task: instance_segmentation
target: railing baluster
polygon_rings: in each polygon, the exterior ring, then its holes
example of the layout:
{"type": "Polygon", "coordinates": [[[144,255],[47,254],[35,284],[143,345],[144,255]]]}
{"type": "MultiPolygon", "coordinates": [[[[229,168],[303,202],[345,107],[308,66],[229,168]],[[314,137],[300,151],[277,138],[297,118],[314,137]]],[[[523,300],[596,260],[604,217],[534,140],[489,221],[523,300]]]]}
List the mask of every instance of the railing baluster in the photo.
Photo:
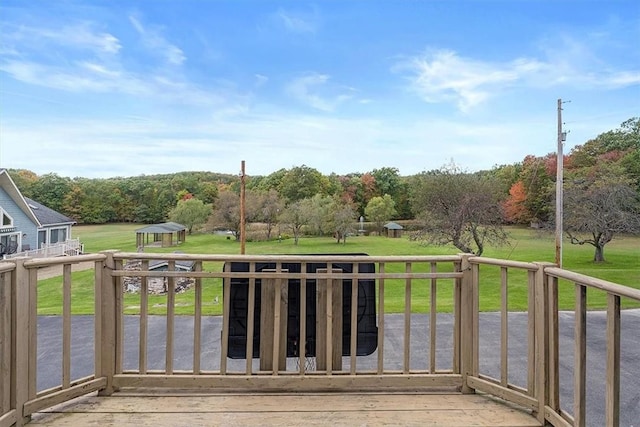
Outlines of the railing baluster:
{"type": "Polygon", "coordinates": [[[102,271],[104,267],[104,261],[94,261],[94,375],[96,379],[102,377],[102,359],[101,342],[103,329],[101,320],[104,314],[102,307],[102,287],[104,286],[102,278],[102,271]]]}
{"type": "MultiPolygon", "coordinates": [[[[429,352],[430,356],[429,371],[432,375],[436,372],[436,365],[437,321],[437,279],[433,278],[430,285],[430,310],[429,308],[430,316],[429,322],[430,334],[430,343],[429,352]]],[[[430,266],[430,272],[435,274],[437,271],[437,263],[431,261],[430,266]]]]}
{"type": "MultiPolygon", "coordinates": [[[[193,374],[198,375],[201,373],[201,345],[202,323],[202,278],[196,277],[194,281],[195,290],[194,291],[194,342],[193,349],[194,347],[193,360],[193,374]]],[[[196,261],[194,268],[194,272],[202,272],[202,261],[196,261]]]]}
{"type": "MultiPolygon", "coordinates": [[[[115,287],[114,293],[115,315],[116,316],[115,321],[116,348],[115,359],[115,374],[122,374],[123,370],[124,348],[125,344],[124,337],[123,287],[122,278],[120,277],[115,277],[113,284],[115,287]]],[[[114,264],[115,264],[114,270],[118,271],[123,269],[123,260],[115,260],[114,264]]]]}
{"type": "Polygon", "coordinates": [[[620,296],[609,293],[607,295],[607,352],[606,375],[606,398],[605,421],[607,426],[615,427],[619,427],[620,391],[620,337],[620,333],[621,321],[620,317],[621,301],[620,296]]]}
{"type": "Polygon", "coordinates": [[[220,367],[220,375],[226,375],[227,371],[228,342],[229,334],[230,305],[230,288],[231,278],[223,278],[223,315],[221,337],[220,367]]]}
{"type": "Polygon", "coordinates": [[[548,404],[554,411],[560,410],[559,383],[559,336],[558,281],[557,277],[550,277],[547,284],[548,288],[549,327],[548,354],[549,361],[548,370],[549,379],[548,380],[549,387],[548,404]]]}
{"type": "MultiPolygon", "coordinates": [[[[272,351],[273,353],[272,358],[273,364],[272,371],[273,375],[278,375],[280,368],[279,361],[280,363],[281,329],[281,324],[282,280],[279,276],[276,280],[268,281],[274,286],[273,293],[274,291],[273,305],[274,303],[273,311],[274,315],[273,322],[273,334],[272,351]]],[[[276,262],[276,273],[281,273],[282,269],[281,262],[276,262]]]]}
{"type": "MultiPolygon", "coordinates": [[[[149,277],[140,277],[140,307],[139,332],[140,336],[139,349],[139,371],[142,375],[147,373],[147,346],[148,340],[148,285],[149,277]]],[[[141,264],[141,271],[149,271],[149,260],[143,260],[141,264]]]]}
{"type": "MultiPolygon", "coordinates": [[[[452,365],[453,373],[457,374],[461,374],[461,350],[460,346],[461,336],[461,302],[462,296],[461,292],[462,288],[462,278],[457,278],[454,282],[453,293],[452,291],[453,303],[453,348],[452,357],[453,355],[452,365]]],[[[456,262],[454,265],[454,269],[457,273],[462,271],[461,262],[456,262]]]]}
{"type": "Polygon", "coordinates": [[[574,360],[574,410],[573,414],[575,427],[584,427],[585,423],[586,405],[585,407],[586,389],[586,317],[587,303],[586,299],[587,293],[586,287],[576,283],[575,286],[575,299],[576,297],[575,312],[574,339],[575,343],[574,360]]]}
{"type": "MultiPolygon", "coordinates": [[[[384,348],[385,326],[385,281],[384,277],[380,277],[378,281],[378,344],[378,350],[377,371],[378,375],[382,375],[384,372],[384,348]]],[[[385,274],[385,262],[379,262],[379,272],[381,276],[385,274]]]]}
{"type": "Polygon", "coordinates": [[[528,349],[527,388],[530,396],[535,396],[535,336],[535,289],[536,271],[529,270],[527,273],[528,279],[528,314],[527,318],[528,334],[528,349]]]}
{"type": "MultiPolygon", "coordinates": [[[[358,279],[351,279],[351,297],[350,342],[350,373],[355,376],[356,370],[357,350],[358,308],[358,279]]],[[[359,264],[354,264],[353,269],[354,273],[359,268],[359,264]]]]}
{"type": "MultiPolygon", "coordinates": [[[[404,356],[403,367],[403,373],[408,374],[410,370],[410,343],[411,321],[411,296],[412,280],[409,278],[405,278],[405,300],[404,323],[404,348],[403,352],[404,356]]],[[[412,264],[408,261],[405,265],[405,273],[411,273],[412,269],[412,264]]]]}
{"type": "Polygon", "coordinates": [[[508,269],[505,267],[501,267],[501,385],[505,388],[508,384],[508,309],[508,269]]]}
{"type": "Polygon", "coordinates": [[[38,276],[38,269],[29,268],[27,273],[28,279],[29,304],[25,307],[28,307],[29,326],[28,330],[29,348],[30,352],[27,359],[28,361],[29,376],[28,387],[29,399],[34,399],[37,394],[37,359],[38,349],[37,328],[37,324],[38,276]]]}
{"type": "Polygon", "coordinates": [[[307,264],[303,261],[301,264],[301,271],[302,275],[300,281],[300,321],[299,330],[300,332],[298,348],[299,364],[299,371],[300,375],[305,375],[307,362],[306,357],[306,349],[307,341],[306,343],[307,311],[307,306],[306,301],[307,295],[306,278],[307,264]]]}
{"type": "Polygon", "coordinates": [[[62,352],[62,389],[70,388],[71,378],[71,264],[63,264],[63,305],[62,352]]]}
{"type": "MultiPolygon", "coordinates": [[[[255,271],[255,262],[249,262],[249,269],[248,293],[247,310],[247,324],[245,353],[246,357],[246,365],[245,370],[247,375],[252,374],[253,362],[253,340],[254,332],[255,310],[255,294],[256,280],[254,275],[255,271]]],[[[266,286],[264,279],[262,282],[262,286],[266,286]]]]}
{"type": "Polygon", "coordinates": [[[11,361],[12,349],[11,330],[13,325],[11,313],[12,313],[12,302],[11,279],[13,272],[3,271],[0,274],[0,416],[6,413],[10,410],[11,400],[11,394],[10,390],[11,384],[11,361]]]}
{"type": "MultiPolygon", "coordinates": [[[[175,321],[175,278],[171,276],[167,278],[167,303],[166,336],[166,343],[165,368],[166,374],[170,375],[173,374],[174,337],[175,321]]],[[[175,260],[169,260],[168,265],[168,271],[175,271],[175,260]]]]}

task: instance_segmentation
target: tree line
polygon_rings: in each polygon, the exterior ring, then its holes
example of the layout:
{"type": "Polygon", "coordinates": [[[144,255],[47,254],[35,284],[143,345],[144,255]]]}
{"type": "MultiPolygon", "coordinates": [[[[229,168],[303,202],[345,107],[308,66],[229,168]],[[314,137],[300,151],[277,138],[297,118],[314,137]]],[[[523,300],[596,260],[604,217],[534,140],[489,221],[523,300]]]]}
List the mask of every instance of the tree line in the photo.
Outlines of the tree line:
{"type": "MultiPolygon", "coordinates": [[[[302,233],[333,235],[338,242],[345,242],[362,215],[378,232],[388,220],[413,220],[414,238],[438,244],[452,244],[464,252],[482,254],[486,244],[500,244],[508,239],[502,227],[506,224],[536,224],[542,226],[553,224],[555,212],[556,153],[550,153],[543,157],[528,156],[518,163],[495,166],[489,170],[471,173],[459,169],[454,163],[412,176],[401,176],[397,168],[385,167],[362,173],[324,175],[314,168],[304,165],[276,171],[267,176],[246,176],[246,221],[263,224],[266,238],[278,238],[283,229],[297,241],[302,233]]],[[[54,173],[39,176],[29,170],[8,170],[22,194],[74,219],[80,224],[98,224],[114,222],[156,223],[172,219],[187,225],[189,230],[222,228],[230,230],[239,238],[240,176],[210,172],[182,172],[170,174],[95,179],[62,177],[54,173]]],[[[604,261],[603,247],[618,233],[640,233],[640,118],[630,118],[617,128],[575,147],[564,158],[564,216],[565,230],[571,243],[593,245],[595,249],[594,261],[604,261]]]]}

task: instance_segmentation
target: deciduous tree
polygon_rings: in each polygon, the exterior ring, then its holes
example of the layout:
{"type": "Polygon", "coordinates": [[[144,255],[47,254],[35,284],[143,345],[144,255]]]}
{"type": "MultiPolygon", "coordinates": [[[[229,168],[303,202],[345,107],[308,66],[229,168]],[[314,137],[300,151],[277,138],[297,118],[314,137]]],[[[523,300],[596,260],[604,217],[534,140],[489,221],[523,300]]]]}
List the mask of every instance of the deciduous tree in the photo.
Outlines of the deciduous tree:
{"type": "Polygon", "coordinates": [[[382,233],[383,224],[392,218],[396,214],[395,203],[390,195],[386,194],[382,197],[378,196],[374,197],[370,200],[365,209],[365,215],[368,221],[374,222],[378,232],[382,233]]]}
{"type": "Polygon", "coordinates": [[[502,227],[502,213],[497,185],[489,178],[461,172],[457,167],[446,167],[435,173],[428,174],[423,176],[414,200],[415,206],[420,213],[419,218],[422,223],[422,229],[413,237],[431,243],[441,245],[452,244],[463,252],[481,255],[487,244],[497,245],[507,243],[509,239],[502,227]]]}
{"type": "Polygon", "coordinates": [[[176,207],[170,211],[169,216],[170,220],[181,224],[187,227],[189,234],[192,234],[192,228],[205,224],[212,211],[212,204],[206,204],[200,200],[192,197],[178,201],[176,207]]]}
{"type": "Polygon", "coordinates": [[[601,164],[597,171],[587,175],[574,177],[565,183],[563,220],[565,230],[572,244],[582,245],[587,244],[594,246],[595,250],[593,262],[605,262],[604,248],[615,236],[624,233],[640,233],[640,202],[631,181],[612,171],[604,171],[601,164]]]}

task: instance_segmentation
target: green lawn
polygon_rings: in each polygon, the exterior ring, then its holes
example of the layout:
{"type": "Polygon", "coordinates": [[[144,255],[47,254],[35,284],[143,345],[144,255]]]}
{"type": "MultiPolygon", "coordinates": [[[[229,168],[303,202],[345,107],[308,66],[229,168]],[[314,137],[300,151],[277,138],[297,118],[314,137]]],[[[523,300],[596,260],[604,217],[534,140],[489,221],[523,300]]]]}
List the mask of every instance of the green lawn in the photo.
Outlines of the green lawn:
{"type": "MultiPolygon", "coordinates": [[[[459,253],[455,247],[424,246],[405,238],[397,239],[369,236],[355,236],[348,239],[346,245],[340,244],[329,238],[302,238],[297,246],[291,240],[246,243],[246,254],[358,253],[363,252],[372,255],[438,255],[459,253]]],[[[606,264],[593,264],[593,247],[564,244],[564,268],[614,282],[640,288],[640,237],[619,237],[605,247],[606,264]]],[[[555,256],[555,243],[552,235],[525,228],[510,228],[511,245],[498,248],[488,248],[484,256],[522,261],[553,261],[555,256]]],[[[96,252],[106,249],[117,249],[129,252],[135,251],[135,229],[142,227],[134,224],[107,225],[74,227],[74,235],[84,243],[86,252],[96,252]]],[[[240,247],[238,242],[225,236],[208,234],[187,235],[185,244],[171,248],[147,248],[145,252],[169,252],[238,254],[240,247]]],[[[73,273],[72,296],[72,313],[77,314],[93,314],[93,271],[73,273]]],[[[480,305],[482,311],[497,310],[500,306],[499,268],[483,266],[481,270],[480,305]]],[[[61,277],[39,281],[38,290],[38,310],[40,314],[59,314],[61,310],[61,277]]],[[[526,273],[510,270],[509,281],[509,309],[519,311],[527,309],[527,290],[526,273]]],[[[220,279],[204,279],[203,284],[204,314],[221,314],[222,284],[220,279]]],[[[387,281],[385,287],[385,307],[388,312],[400,312],[404,310],[404,281],[387,281]]],[[[430,281],[414,282],[412,289],[412,312],[426,312],[428,308],[430,281]]],[[[452,281],[439,281],[438,286],[438,311],[452,310],[452,281]]],[[[194,290],[176,295],[176,314],[193,314],[194,290]]],[[[573,284],[560,282],[560,309],[572,309],[574,290],[573,284]]],[[[605,293],[592,291],[588,293],[588,302],[591,310],[606,307],[605,293]]],[[[149,296],[150,313],[165,314],[166,296],[149,296]]],[[[125,299],[125,311],[131,314],[136,313],[140,304],[140,295],[126,294],[125,299]]],[[[206,262],[203,268],[208,271],[220,271],[222,265],[206,262]]],[[[623,300],[623,307],[636,307],[640,305],[623,300]]]]}

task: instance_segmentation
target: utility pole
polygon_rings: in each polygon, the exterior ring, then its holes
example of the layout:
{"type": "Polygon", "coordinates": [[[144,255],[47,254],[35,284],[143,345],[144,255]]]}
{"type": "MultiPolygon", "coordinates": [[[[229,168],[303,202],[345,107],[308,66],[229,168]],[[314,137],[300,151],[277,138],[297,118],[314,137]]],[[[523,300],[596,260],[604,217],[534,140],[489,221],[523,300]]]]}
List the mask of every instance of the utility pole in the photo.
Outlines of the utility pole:
{"type": "Polygon", "coordinates": [[[245,244],[246,240],[245,231],[245,224],[246,220],[245,215],[245,162],[243,159],[241,162],[241,172],[240,176],[241,180],[240,195],[240,227],[241,247],[240,252],[243,256],[245,253],[245,244]]]}
{"type": "Polygon", "coordinates": [[[557,103],[557,160],[556,185],[556,216],[555,221],[556,225],[555,236],[555,243],[556,247],[555,256],[555,262],[561,269],[562,265],[562,249],[563,227],[563,143],[566,139],[566,134],[563,130],[562,113],[562,100],[558,98],[557,103]]]}

